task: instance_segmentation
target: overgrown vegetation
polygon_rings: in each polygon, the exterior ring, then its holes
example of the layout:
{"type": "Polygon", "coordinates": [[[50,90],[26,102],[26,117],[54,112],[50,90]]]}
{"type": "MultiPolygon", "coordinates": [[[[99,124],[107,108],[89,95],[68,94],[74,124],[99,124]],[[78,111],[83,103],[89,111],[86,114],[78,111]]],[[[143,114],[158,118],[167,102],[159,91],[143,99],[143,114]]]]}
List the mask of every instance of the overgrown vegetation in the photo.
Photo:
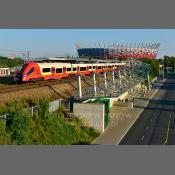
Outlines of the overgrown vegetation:
{"type": "Polygon", "coordinates": [[[160,64],[164,64],[164,68],[166,69],[166,67],[172,67],[172,71],[175,71],[175,56],[164,56],[164,58],[160,59],[159,60],[160,64]]]}
{"type": "Polygon", "coordinates": [[[163,58],[157,59],[143,59],[143,62],[149,64],[151,69],[150,75],[151,79],[159,75],[159,66],[160,64],[163,65],[164,71],[165,73],[167,69],[167,67],[171,67],[173,72],[174,70],[175,72],[175,56],[164,56],[163,58]]]}
{"type": "Polygon", "coordinates": [[[20,58],[16,58],[12,59],[5,57],[0,56],[0,67],[9,67],[10,68],[19,66],[23,64],[24,62],[25,61],[20,58]]]}
{"type": "Polygon", "coordinates": [[[29,112],[25,110],[26,104],[19,102],[15,102],[8,104],[6,111],[8,111],[9,115],[7,119],[5,120],[0,119],[0,144],[19,144],[17,145],[26,144],[37,144],[35,145],[42,144],[52,145],[61,144],[89,144],[99,135],[94,129],[83,126],[82,122],[76,118],[69,119],[64,117],[66,110],[65,106],[60,107],[57,111],[53,113],[49,113],[49,102],[50,102],[48,98],[44,97],[39,100],[39,105],[40,103],[39,109],[34,112],[34,116],[32,117],[29,112]]]}
{"type": "Polygon", "coordinates": [[[154,79],[153,78],[159,75],[159,61],[155,59],[142,59],[143,62],[150,65],[150,79],[154,79]]]}

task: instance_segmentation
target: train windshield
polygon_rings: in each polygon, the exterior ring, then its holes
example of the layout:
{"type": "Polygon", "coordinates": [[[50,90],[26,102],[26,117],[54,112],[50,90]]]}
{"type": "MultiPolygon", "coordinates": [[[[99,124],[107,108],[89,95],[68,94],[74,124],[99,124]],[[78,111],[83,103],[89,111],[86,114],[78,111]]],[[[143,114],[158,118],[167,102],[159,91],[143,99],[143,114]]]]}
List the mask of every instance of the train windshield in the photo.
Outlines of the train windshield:
{"type": "Polygon", "coordinates": [[[20,73],[22,73],[26,67],[27,65],[28,64],[23,64],[21,68],[19,70],[20,73]]]}

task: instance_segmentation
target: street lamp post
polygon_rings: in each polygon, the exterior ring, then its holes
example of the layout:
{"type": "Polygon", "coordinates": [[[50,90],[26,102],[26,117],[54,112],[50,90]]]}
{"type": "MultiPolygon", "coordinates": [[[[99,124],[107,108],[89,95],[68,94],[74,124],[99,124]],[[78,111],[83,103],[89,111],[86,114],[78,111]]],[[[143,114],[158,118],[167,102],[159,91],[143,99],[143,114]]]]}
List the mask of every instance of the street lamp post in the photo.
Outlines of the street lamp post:
{"type": "Polygon", "coordinates": [[[162,76],[164,80],[164,62],[163,60],[162,71],[162,76]]]}

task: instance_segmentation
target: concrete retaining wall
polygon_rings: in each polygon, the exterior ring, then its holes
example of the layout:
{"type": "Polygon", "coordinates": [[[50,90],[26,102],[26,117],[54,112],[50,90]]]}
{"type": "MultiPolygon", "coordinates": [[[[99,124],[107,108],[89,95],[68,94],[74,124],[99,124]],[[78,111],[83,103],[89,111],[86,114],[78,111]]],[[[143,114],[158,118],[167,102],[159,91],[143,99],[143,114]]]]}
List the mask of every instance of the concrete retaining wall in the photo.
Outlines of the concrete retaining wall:
{"type": "Polygon", "coordinates": [[[91,103],[93,104],[87,103],[74,103],[73,106],[73,111],[74,115],[82,121],[85,126],[93,127],[95,129],[100,132],[104,132],[105,125],[104,120],[105,109],[105,105],[103,104],[91,103]]]}
{"type": "Polygon", "coordinates": [[[113,106],[117,106],[131,108],[132,110],[133,106],[133,102],[128,102],[116,101],[113,105],[113,106]]]}
{"type": "Polygon", "coordinates": [[[135,90],[139,90],[141,88],[141,84],[140,83],[138,84],[130,90],[122,94],[118,97],[111,98],[107,98],[110,99],[110,107],[112,107],[114,103],[114,102],[125,99],[125,98],[129,93],[129,91],[132,91],[134,89],[135,90]]]}

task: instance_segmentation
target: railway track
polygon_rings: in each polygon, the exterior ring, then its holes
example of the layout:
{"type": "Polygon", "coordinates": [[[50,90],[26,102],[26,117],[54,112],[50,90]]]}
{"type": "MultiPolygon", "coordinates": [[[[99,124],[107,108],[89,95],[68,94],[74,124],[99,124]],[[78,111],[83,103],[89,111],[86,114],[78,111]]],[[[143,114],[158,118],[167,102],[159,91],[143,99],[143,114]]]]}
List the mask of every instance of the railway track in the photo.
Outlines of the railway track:
{"type": "Polygon", "coordinates": [[[38,82],[33,83],[19,84],[14,84],[4,87],[0,88],[0,94],[8,93],[11,92],[15,92],[17,91],[30,89],[42,87],[47,86],[60,84],[67,83],[71,82],[76,80],[76,77],[70,77],[68,78],[56,80],[50,80],[38,82]]]}
{"type": "MultiPolygon", "coordinates": [[[[0,94],[8,93],[12,92],[16,92],[22,90],[26,90],[36,88],[47,86],[50,87],[51,85],[55,85],[64,83],[68,83],[75,88],[77,88],[71,83],[77,80],[75,79],[78,77],[68,77],[68,78],[53,80],[49,80],[37,82],[33,82],[20,84],[14,84],[16,83],[12,81],[9,83],[10,84],[3,87],[0,87],[0,94]]],[[[99,78],[97,77],[97,81],[101,81],[103,80],[98,80],[99,78]]],[[[86,75],[86,77],[89,77],[89,75],[86,75]]],[[[10,79],[13,79],[13,77],[10,77],[10,79]]],[[[7,78],[9,78],[8,76],[7,78]]]]}

